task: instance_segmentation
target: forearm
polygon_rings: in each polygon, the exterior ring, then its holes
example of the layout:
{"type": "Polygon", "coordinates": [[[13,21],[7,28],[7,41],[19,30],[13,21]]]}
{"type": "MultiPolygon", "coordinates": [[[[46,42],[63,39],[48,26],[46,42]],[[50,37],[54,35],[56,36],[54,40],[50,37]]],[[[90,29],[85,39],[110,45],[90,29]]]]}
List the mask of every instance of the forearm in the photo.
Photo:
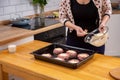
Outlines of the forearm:
{"type": "Polygon", "coordinates": [[[81,27],[74,24],[69,21],[67,21],[67,23],[66,21],[64,25],[73,30],[76,30],[77,36],[80,36],[78,37],[83,36],[84,36],[88,33],[81,28],[81,27]]]}
{"type": "Polygon", "coordinates": [[[99,27],[99,31],[102,32],[106,29],[106,25],[110,17],[111,16],[105,15],[103,18],[101,23],[99,27]]]}
{"type": "MultiPolygon", "coordinates": [[[[69,21],[67,21],[67,23],[66,21],[64,25],[69,28],[75,30],[78,28],[78,26],[74,24],[69,21]]],[[[79,28],[80,28],[81,27],[79,27],[79,28]]]]}
{"type": "Polygon", "coordinates": [[[105,26],[107,23],[110,17],[107,15],[105,15],[102,20],[101,23],[102,24],[105,26]]]}

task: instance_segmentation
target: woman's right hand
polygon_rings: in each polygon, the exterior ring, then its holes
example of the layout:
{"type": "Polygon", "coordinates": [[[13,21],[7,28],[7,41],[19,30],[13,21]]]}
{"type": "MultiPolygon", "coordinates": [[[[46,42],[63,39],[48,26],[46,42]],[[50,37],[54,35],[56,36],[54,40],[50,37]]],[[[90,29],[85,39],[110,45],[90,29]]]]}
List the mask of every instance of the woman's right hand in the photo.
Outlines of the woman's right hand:
{"type": "Polygon", "coordinates": [[[87,33],[86,29],[85,32],[81,27],[77,26],[76,27],[75,29],[78,37],[82,37],[86,35],[87,33]]]}

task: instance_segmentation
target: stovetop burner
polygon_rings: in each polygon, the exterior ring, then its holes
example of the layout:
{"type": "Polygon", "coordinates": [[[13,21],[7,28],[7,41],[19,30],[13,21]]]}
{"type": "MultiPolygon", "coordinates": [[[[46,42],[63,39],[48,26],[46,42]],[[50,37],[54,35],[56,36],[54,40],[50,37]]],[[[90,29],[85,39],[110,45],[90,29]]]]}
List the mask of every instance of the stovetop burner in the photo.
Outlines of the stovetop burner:
{"type": "Polygon", "coordinates": [[[40,18],[38,17],[36,17],[30,20],[27,20],[27,22],[21,21],[14,23],[12,23],[13,28],[14,27],[17,27],[31,30],[34,30],[45,27],[58,23],[59,23],[59,20],[56,20],[52,18],[45,18],[45,22],[44,26],[41,26],[40,22],[40,18]]]}

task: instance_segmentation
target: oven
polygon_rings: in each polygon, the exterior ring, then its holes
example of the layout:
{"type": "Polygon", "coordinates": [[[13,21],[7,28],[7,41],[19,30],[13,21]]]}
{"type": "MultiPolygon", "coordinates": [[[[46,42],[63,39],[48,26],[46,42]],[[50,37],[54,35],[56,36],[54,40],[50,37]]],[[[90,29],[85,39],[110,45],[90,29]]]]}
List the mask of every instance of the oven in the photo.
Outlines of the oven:
{"type": "Polygon", "coordinates": [[[34,35],[34,39],[36,40],[40,40],[53,43],[58,43],[65,44],[66,42],[65,29],[67,29],[63,26],[55,29],[54,29],[41,33],[34,35]]]}

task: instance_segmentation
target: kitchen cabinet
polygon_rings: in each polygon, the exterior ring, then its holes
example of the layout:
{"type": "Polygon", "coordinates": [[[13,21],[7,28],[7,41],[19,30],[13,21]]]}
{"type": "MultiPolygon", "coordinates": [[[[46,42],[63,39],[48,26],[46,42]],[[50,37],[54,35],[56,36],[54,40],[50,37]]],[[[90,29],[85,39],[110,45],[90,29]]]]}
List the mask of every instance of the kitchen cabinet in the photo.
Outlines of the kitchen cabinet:
{"type": "Polygon", "coordinates": [[[66,31],[64,26],[54,29],[41,33],[34,35],[34,39],[36,40],[47,41],[45,42],[56,43],[60,43],[64,44],[65,42],[66,36],[65,35],[65,31],[66,31]]]}
{"type": "Polygon", "coordinates": [[[109,28],[109,38],[106,44],[106,46],[105,55],[116,56],[120,56],[120,44],[119,46],[120,42],[120,36],[119,38],[120,34],[120,14],[112,14],[110,20],[107,25],[109,28]]]}
{"type": "Polygon", "coordinates": [[[0,37],[0,50],[6,49],[9,44],[13,44],[18,45],[31,41],[35,40],[34,39],[33,35],[32,37],[32,32],[31,31],[19,28],[13,27],[8,26],[0,25],[0,34],[1,32],[0,37]]]}

